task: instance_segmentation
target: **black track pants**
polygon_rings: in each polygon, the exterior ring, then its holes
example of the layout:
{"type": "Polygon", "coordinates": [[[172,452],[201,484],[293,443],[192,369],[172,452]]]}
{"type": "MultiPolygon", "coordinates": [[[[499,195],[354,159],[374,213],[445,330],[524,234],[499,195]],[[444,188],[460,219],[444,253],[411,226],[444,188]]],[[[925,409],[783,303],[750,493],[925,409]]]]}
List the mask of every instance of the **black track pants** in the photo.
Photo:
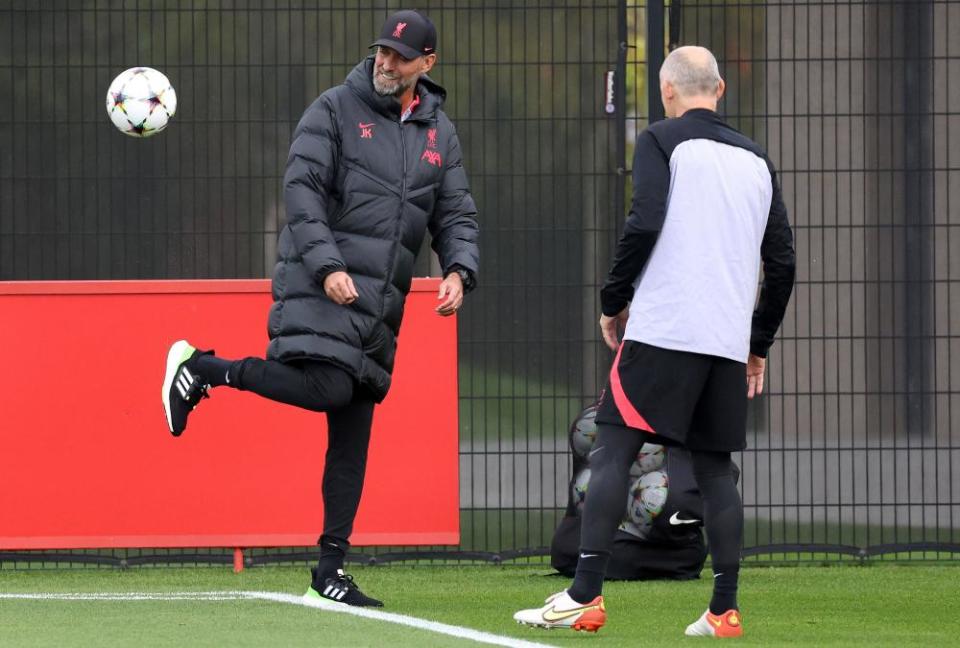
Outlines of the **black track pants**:
{"type": "MultiPolygon", "coordinates": [[[[350,373],[332,363],[320,362],[287,363],[251,357],[228,363],[228,383],[221,379],[217,383],[252,392],[268,399],[314,411],[326,413],[328,422],[328,442],[322,484],[324,511],[323,537],[337,540],[346,550],[362,492],[375,403],[364,388],[358,385],[350,373]]],[[[211,357],[210,373],[222,374],[221,369],[227,366],[222,359],[211,357]]],[[[201,370],[205,375],[208,371],[201,366],[201,370]]]]}

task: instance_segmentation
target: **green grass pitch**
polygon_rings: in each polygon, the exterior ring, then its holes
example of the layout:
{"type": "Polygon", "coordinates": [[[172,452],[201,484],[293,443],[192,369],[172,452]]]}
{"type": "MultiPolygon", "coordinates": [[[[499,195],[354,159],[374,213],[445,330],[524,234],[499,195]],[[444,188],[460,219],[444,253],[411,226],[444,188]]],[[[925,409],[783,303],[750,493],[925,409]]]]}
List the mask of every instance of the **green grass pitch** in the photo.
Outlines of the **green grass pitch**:
{"type": "MultiPolygon", "coordinates": [[[[482,644],[387,622],[263,600],[32,600],[0,598],[0,646],[311,646],[445,646],[482,644]]],[[[746,635],[737,645],[884,646],[960,646],[960,565],[880,565],[816,567],[749,567],[742,572],[741,599],[746,635]]],[[[596,635],[562,630],[545,631],[516,625],[510,617],[517,608],[531,607],[569,583],[543,567],[511,566],[475,566],[467,567],[390,565],[352,570],[364,590],[385,600],[388,611],[514,638],[560,646],[596,647],[697,645],[709,640],[683,637],[683,628],[705,609],[710,589],[709,576],[697,582],[610,582],[605,587],[609,623],[596,635]]],[[[302,595],[308,576],[306,567],[256,567],[235,575],[225,567],[0,571],[0,593],[144,593],[252,590],[302,595]]]]}

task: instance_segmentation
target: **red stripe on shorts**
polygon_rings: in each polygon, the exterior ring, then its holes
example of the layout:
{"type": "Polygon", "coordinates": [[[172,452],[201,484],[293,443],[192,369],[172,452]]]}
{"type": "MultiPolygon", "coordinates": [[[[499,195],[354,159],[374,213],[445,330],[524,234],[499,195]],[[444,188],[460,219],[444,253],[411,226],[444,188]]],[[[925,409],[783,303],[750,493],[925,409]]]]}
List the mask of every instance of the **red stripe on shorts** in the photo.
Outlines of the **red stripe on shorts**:
{"type": "Polygon", "coordinates": [[[623,348],[623,343],[621,343],[610,373],[610,383],[615,405],[627,425],[632,428],[636,428],[647,432],[654,433],[653,429],[639,413],[629,400],[623,389],[619,375],[619,364],[621,355],[623,348]]]}

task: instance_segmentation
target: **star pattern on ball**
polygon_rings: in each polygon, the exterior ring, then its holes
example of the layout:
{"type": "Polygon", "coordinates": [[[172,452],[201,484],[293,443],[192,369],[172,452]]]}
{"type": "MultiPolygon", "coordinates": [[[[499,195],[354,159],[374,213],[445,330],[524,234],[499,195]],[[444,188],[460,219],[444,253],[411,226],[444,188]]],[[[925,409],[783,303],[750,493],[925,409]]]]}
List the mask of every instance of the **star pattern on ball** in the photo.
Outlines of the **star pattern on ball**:
{"type": "Polygon", "coordinates": [[[176,94],[167,77],[162,73],[154,69],[142,66],[125,70],[115,78],[107,92],[106,107],[114,126],[124,134],[140,138],[149,137],[163,130],[176,110],[176,94]]]}

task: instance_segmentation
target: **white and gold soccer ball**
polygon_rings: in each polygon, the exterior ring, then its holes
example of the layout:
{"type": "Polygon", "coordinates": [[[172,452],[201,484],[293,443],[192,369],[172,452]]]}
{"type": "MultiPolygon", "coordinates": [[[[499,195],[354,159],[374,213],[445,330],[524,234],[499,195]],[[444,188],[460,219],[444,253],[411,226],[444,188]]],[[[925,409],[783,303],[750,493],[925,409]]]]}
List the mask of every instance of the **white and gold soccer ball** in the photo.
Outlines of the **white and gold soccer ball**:
{"type": "Polygon", "coordinates": [[[143,138],[151,136],[163,130],[175,113],[177,105],[177,96],[169,80],[163,73],[148,67],[135,67],[124,71],[114,79],[109,88],[106,98],[106,109],[111,120],[118,130],[129,136],[143,138]]]}

